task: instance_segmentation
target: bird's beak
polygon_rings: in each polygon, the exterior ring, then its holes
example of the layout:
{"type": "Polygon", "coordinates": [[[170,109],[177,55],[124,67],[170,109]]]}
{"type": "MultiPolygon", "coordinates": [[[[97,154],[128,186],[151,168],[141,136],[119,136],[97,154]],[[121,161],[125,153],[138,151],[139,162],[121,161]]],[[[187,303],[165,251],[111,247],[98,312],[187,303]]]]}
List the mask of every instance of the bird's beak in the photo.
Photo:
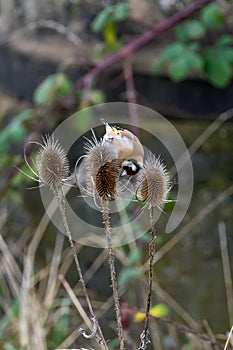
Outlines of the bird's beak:
{"type": "Polygon", "coordinates": [[[106,129],[106,133],[110,132],[111,130],[112,132],[112,127],[102,118],[99,120],[104,124],[106,129]]]}

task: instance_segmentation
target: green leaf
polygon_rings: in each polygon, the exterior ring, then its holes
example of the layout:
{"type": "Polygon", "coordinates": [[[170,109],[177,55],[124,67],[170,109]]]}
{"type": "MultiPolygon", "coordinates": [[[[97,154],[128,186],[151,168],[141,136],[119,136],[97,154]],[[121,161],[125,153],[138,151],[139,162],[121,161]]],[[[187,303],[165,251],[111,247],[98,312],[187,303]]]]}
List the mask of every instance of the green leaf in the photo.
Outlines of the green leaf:
{"type": "Polygon", "coordinates": [[[201,15],[202,20],[207,27],[210,28],[218,28],[222,27],[225,23],[225,17],[220,7],[217,3],[211,3],[202,10],[201,15]]]}
{"type": "Polygon", "coordinates": [[[231,46],[233,42],[233,40],[232,36],[228,35],[223,35],[217,40],[216,45],[221,47],[222,46],[231,46]]]}
{"type": "Polygon", "coordinates": [[[51,337],[51,339],[53,342],[55,347],[59,346],[65,339],[69,333],[69,324],[68,315],[64,315],[55,323],[51,337]]]}
{"type": "Polygon", "coordinates": [[[59,96],[65,96],[69,94],[71,92],[73,85],[69,78],[68,78],[66,74],[62,73],[58,73],[56,76],[55,87],[56,87],[56,91],[59,96]]]}
{"type": "Polygon", "coordinates": [[[188,76],[190,71],[203,71],[203,59],[197,51],[199,48],[199,43],[192,43],[188,45],[183,44],[178,42],[171,45],[164,50],[162,54],[158,59],[153,68],[155,73],[159,71],[164,66],[168,66],[168,73],[170,77],[174,82],[178,82],[184,80],[188,76]]]}
{"type": "Polygon", "coordinates": [[[139,268],[135,268],[129,267],[131,268],[126,268],[121,271],[119,275],[118,280],[119,287],[124,287],[129,283],[134,280],[137,280],[141,278],[142,274],[141,270],[137,269],[139,268]]]}
{"type": "Polygon", "coordinates": [[[109,15],[109,11],[105,11],[107,10],[105,9],[103,10],[97,14],[97,15],[91,23],[91,28],[93,32],[99,32],[103,30],[106,23],[107,23],[109,15]]]}
{"type": "Polygon", "coordinates": [[[233,48],[229,47],[223,47],[221,50],[221,55],[220,53],[221,58],[225,60],[231,65],[233,65],[233,48]]]}
{"type": "Polygon", "coordinates": [[[108,345],[109,349],[114,349],[119,348],[120,342],[118,337],[116,338],[115,338],[111,340],[108,341],[108,345]]]}
{"type": "Polygon", "coordinates": [[[16,121],[20,123],[22,123],[27,120],[31,119],[34,115],[34,114],[32,109],[28,109],[24,111],[14,117],[14,122],[16,122],[16,121]]]}
{"type": "Polygon", "coordinates": [[[230,83],[232,75],[232,71],[230,63],[229,63],[228,59],[223,59],[222,55],[219,55],[218,51],[215,50],[211,48],[207,48],[204,53],[205,63],[205,71],[210,82],[215,86],[220,88],[224,88],[225,87],[230,83]]]}
{"type": "Polygon", "coordinates": [[[106,101],[106,97],[104,92],[101,90],[97,89],[93,89],[90,93],[90,100],[91,104],[95,105],[98,104],[104,103],[106,101]]]}
{"type": "Polygon", "coordinates": [[[160,56],[156,58],[153,65],[152,70],[154,73],[158,73],[162,68],[168,64],[173,60],[182,55],[184,51],[184,46],[182,43],[176,42],[166,47],[162,52],[160,56]]]}
{"type": "Polygon", "coordinates": [[[130,14],[130,8],[128,3],[120,3],[115,5],[114,10],[113,19],[115,22],[124,20],[128,18],[130,14]]]}
{"type": "Polygon", "coordinates": [[[56,80],[56,76],[55,74],[47,77],[43,80],[41,84],[39,84],[37,88],[35,90],[33,96],[33,100],[36,106],[44,105],[48,105],[51,104],[53,97],[53,96],[55,89],[56,80]]]}
{"type": "Polygon", "coordinates": [[[72,84],[67,76],[63,73],[59,73],[48,76],[45,79],[37,88],[36,87],[33,97],[34,104],[38,106],[43,105],[51,105],[54,101],[57,96],[64,96],[68,94],[71,90],[72,88],[72,84]]]}
{"type": "Polygon", "coordinates": [[[150,309],[150,311],[149,312],[151,316],[158,317],[166,317],[169,313],[169,308],[164,304],[158,304],[154,306],[150,309]]]}
{"type": "Polygon", "coordinates": [[[136,248],[137,249],[135,249],[129,253],[128,260],[128,265],[133,265],[140,261],[142,256],[142,254],[141,250],[136,248]]]}
{"type": "Polygon", "coordinates": [[[217,61],[212,61],[207,70],[207,74],[209,79],[211,83],[217,87],[223,88],[227,86],[230,83],[231,79],[231,68],[229,64],[225,61],[226,62],[220,62],[216,60],[217,61]]]}
{"type": "Polygon", "coordinates": [[[165,213],[173,212],[171,211],[173,210],[175,205],[175,201],[171,202],[170,201],[166,203],[165,204],[163,209],[165,213]]]}
{"type": "Polygon", "coordinates": [[[183,80],[188,77],[189,70],[188,66],[187,61],[184,56],[183,58],[182,56],[172,62],[169,67],[169,75],[171,79],[175,82],[179,82],[183,80]]]}
{"type": "Polygon", "coordinates": [[[162,58],[164,62],[164,63],[168,61],[172,60],[176,58],[182,54],[184,50],[184,45],[182,43],[176,42],[172,44],[165,48],[162,54],[162,58]]]}
{"type": "Polygon", "coordinates": [[[197,40],[203,38],[205,34],[205,28],[203,24],[199,21],[195,20],[189,20],[184,23],[177,26],[175,30],[176,35],[177,39],[181,41],[186,42],[190,40],[197,40]]]}
{"type": "Polygon", "coordinates": [[[204,62],[202,57],[198,54],[197,54],[190,52],[188,52],[186,57],[187,63],[189,70],[200,71],[202,71],[204,66],[204,62]]]}
{"type": "Polygon", "coordinates": [[[27,120],[33,117],[33,111],[29,109],[30,110],[26,110],[13,118],[13,120],[1,131],[0,136],[0,153],[5,152],[9,149],[9,146],[13,143],[18,143],[22,142],[26,135],[26,129],[23,123],[27,120]]]}
{"type": "Polygon", "coordinates": [[[113,6],[109,6],[104,9],[97,14],[97,15],[91,23],[91,27],[92,31],[97,32],[103,31],[106,24],[109,23],[113,23],[124,20],[129,17],[130,11],[130,9],[128,3],[120,3],[113,6]]]}

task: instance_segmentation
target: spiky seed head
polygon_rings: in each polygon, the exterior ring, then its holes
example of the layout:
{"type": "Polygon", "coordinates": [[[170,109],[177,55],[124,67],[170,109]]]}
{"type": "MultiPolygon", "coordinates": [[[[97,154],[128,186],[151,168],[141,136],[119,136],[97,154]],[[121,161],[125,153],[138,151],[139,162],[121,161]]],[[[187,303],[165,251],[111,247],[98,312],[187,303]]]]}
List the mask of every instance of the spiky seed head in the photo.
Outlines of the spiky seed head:
{"type": "Polygon", "coordinates": [[[119,168],[118,164],[114,161],[110,162],[107,162],[99,168],[99,169],[96,175],[96,188],[98,195],[104,199],[110,199],[115,197],[116,193],[116,180],[118,179],[119,175],[119,168]]]}
{"type": "Polygon", "coordinates": [[[93,194],[96,192],[101,198],[106,199],[110,199],[116,197],[116,187],[117,181],[119,177],[120,169],[118,162],[117,162],[115,153],[112,147],[96,140],[89,140],[86,146],[87,153],[85,159],[86,177],[86,185],[88,192],[93,194]]]}
{"type": "Polygon", "coordinates": [[[156,207],[161,208],[166,201],[167,203],[167,196],[170,189],[170,185],[168,171],[167,173],[166,167],[163,163],[160,158],[156,158],[154,155],[150,155],[148,159],[144,163],[144,165],[140,172],[138,176],[138,183],[137,194],[141,200],[147,203],[152,207],[156,207]]]}
{"type": "Polygon", "coordinates": [[[53,189],[55,188],[56,184],[60,184],[68,177],[69,171],[69,165],[67,157],[65,152],[59,143],[58,140],[54,140],[54,137],[47,136],[43,138],[43,143],[39,151],[37,159],[37,165],[38,175],[41,182],[49,186],[53,189]]]}

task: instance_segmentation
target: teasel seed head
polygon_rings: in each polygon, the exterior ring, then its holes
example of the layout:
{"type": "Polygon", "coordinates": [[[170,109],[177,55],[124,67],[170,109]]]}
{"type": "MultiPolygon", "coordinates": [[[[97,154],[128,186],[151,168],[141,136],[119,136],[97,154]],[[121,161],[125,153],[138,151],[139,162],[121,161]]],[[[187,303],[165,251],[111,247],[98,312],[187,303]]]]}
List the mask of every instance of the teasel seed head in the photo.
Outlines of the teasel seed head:
{"type": "Polygon", "coordinates": [[[44,184],[49,186],[50,188],[54,190],[56,185],[62,184],[69,175],[69,165],[67,157],[65,152],[59,143],[58,140],[54,140],[55,137],[45,136],[37,157],[36,165],[37,167],[38,175],[40,182],[44,184]]]}
{"type": "Polygon", "coordinates": [[[145,162],[143,167],[140,172],[138,176],[137,189],[136,193],[137,193],[138,198],[144,202],[148,203],[150,207],[156,207],[160,209],[162,208],[163,204],[167,202],[167,196],[170,190],[170,185],[169,176],[166,167],[160,158],[156,158],[152,153],[145,162]]]}
{"type": "Polygon", "coordinates": [[[89,140],[85,147],[87,151],[84,162],[85,162],[86,176],[86,186],[87,190],[91,195],[95,196],[95,192],[100,197],[104,199],[111,199],[116,197],[117,191],[117,182],[119,177],[120,171],[120,167],[118,162],[117,162],[115,153],[111,146],[103,144],[102,141],[99,142],[95,139],[89,140]]]}

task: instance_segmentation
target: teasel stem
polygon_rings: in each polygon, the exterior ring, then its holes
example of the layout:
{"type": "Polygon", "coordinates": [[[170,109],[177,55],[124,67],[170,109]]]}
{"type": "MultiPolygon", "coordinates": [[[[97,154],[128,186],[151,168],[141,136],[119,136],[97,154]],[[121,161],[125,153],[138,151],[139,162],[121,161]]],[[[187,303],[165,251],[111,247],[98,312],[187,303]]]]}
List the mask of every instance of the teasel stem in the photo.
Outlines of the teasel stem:
{"type": "Polygon", "coordinates": [[[151,236],[151,240],[149,246],[149,283],[147,299],[146,313],[144,329],[141,334],[140,337],[140,344],[138,349],[142,350],[146,350],[147,348],[147,344],[151,342],[150,341],[148,337],[149,335],[149,320],[150,314],[149,314],[151,306],[152,295],[153,283],[153,265],[155,253],[156,233],[154,222],[154,217],[155,207],[151,205],[150,212],[151,231],[150,232],[151,236]]]}
{"type": "Polygon", "coordinates": [[[76,267],[82,287],[84,295],[86,300],[93,324],[93,330],[90,335],[85,333],[84,329],[80,329],[81,334],[86,338],[91,338],[96,337],[97,341],[102,344],[101,349],[108,350],[108,347],[103,335],[101,328],[97,319],[94,313],[90,299],[87,290],[83,276],[77,252],[73,241],[71,232],[67,221],[66,212],[66,206],[63,191],[61,186],[59,183],[54,185],[53,191],[56,198],[61,215],[63,223],[65,230],[65,234],[67,235],[74,259],[76,267]]]}
{"type": "Polygon", "coordinates": [[[110,270],[111,282],[111,286],[112,288],[114,301],[116,317],[117,325],[118,336],[120,344],[119,350],[123,350],[124,348],[124,341],[122,324],[120,308],[119,297],[117,283],[116,278],[115,261],[115,257],[114,250],[112,246],[111,229],[109,211],[109,202],[107,199],[101,198],[101,202],[102,212],[103,222],[105,226],[105,230],[107,243],[108,253],[108,261],[110,270]]]}

